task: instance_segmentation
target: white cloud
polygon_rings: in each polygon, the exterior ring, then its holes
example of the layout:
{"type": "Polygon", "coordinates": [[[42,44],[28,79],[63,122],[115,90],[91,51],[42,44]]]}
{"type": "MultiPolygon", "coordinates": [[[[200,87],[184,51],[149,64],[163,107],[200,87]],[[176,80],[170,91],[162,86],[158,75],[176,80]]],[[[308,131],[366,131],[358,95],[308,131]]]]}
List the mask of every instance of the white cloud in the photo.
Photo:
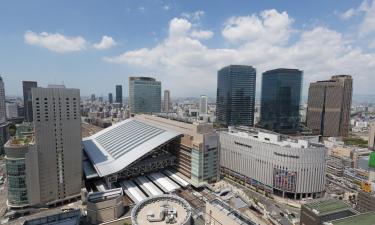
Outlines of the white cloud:
{"type": "Polygon", "coordinates": [[[83,37],[79,36],[75,37],[70,37],[57,33],[49,33],[45,32],[37,33],[31,31],[27,31],[24,35],[24,39],[26,44],[33,45],[43,47],[55,52],[62,53],[73,52],[80,51],[86,49],[87,42],[86,41],[83,37]]]}
{"type": "Polygon", "coordinates": [[[99,50],[105,50],[113,47],[117,45],[117,44],[112,37],[104,35],[101,40],[101,42],[97,43],[96,43],[92,46],[95,46],[93,47],[99,50]]]}
{"type": "Polygon", "coordinates": [[[293,20],[285,11],[281,13],[275,10],[267,10],[257,15],[230,18],[224,25],[222,34],[229,42],[237,44],[229,48],[211,48],[205,45],[200,41],[201,37],[192,34],[197,32],[189,20],[181,18],[173,18],[169,24],[169,36],[152,48],[143,48],[125,52],[119,56],[103,58],[106,61],[112,63],[126,64],[134,67],[142,73],[152,73],[163,82],[163,86],[171,89],[175,96],[197,96],[201,94],[208,94],[215,97],[216,87],[216,78],[217,70],[224,66],[231,64],[243,64],[256,66],[258,75],[257,90],[260,90],[261,73],[267,70],[280,67],[304,69],[305,94],[308,82],[325,79],[334,74],[353,74],[355,90],[359,93],[371,93],[375,79],[373,72],[375,68],[375,53],[364,53],[360,48],[353,47],[351,42],[345,39],[342,33],[325,27],[319,26],[299,31],[291,41],[289,37],[293,30],[292,26],[293,20]]]}
{"type": "Polygon", "coordinates": [[[189,20],[195,21],[199,21],[205,14],[205,12],[201,10],[198,10],[194,12],[185,12],[181,14],[181,18],[182,17],[189,20]]]}
{"type": "Polygon", "coordinates": [[[360,8],[362,8],[365,13],[364,19],[360,26],[359,32],[360,36],[365,36],[370,34],[375,33],[375,0],[373,0],[371,4],[371,5],[365,1],[363,1],[367,3],[366,4],[364,3],[361,4],[360,8]]]}
{"type": "Polygon", "coordinates": [[[233,17],[227,20],[224,28],[222,32],[223,36],[228,40],[233,43],[240,43],[254,41],[258,41],[262,42],[266,41],[270,43],[284,43],[288,40],[290,35],[292,31],[291,26],[293,22],[293,19],[289,17],[287,13],[285,12],[280,13],[273,9],[261,12],[259,16],[255,14],[250,16],[238,17],[233,17]]]}
{"type": "Polygon", "coordinates": [[[171,7],[168,5],[164,5],[163,8],[165,10],[170,10],[171,7]]]}
{"type": "Polygon", "coordinates": [[[346,20],[351,18],[355,15],[357,11],[353,8],[350,8],[350,9],[346,11],[340,15],[342,19],[346,20]]]}
{"type": "Polygon", "coordinates": [[[206,30],[195,30],[191,32],[191,37],[203,40],[207,40],[212,38],[214,34],[213,33],[212,31],[206,30]]]}

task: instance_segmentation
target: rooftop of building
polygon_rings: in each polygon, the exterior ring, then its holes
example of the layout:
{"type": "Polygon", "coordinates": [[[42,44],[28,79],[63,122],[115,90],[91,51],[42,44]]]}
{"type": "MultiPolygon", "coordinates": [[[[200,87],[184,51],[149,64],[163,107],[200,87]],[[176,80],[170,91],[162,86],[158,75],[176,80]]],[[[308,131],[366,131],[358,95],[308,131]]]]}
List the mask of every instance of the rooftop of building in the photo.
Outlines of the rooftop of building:
{"type": "Polygon", "coordinates": [[[323,148],[325,145],[318,143],[309,141],[300,137],[292,137],[284,135],[270,131],[258,128],[250,127],[230,127],[227,131],[223,131],[223,132],[240,137],[247,138],[258,141],[264,143],[276,145],[283,147],[298,148],[323,148]]]}
{"type": "Polygon", "coordinates": [[[174,217],[175,221],[173,224],[186,224],[191,219],[192,211],[191,207],[187,201],[180,197],[173,195],[159,195],[154,197],[150,197],[142,201],[135,206],[132,210],[131,214],[132,224],[135,225],[163,225],[172,224],[167,219],[171,214],[175,215],[174,217]],[[154,221],[150,221],[151,217],[154,221]],[[167,212],[169,213],[162,213],[167,212]],[[174,213],[170,212],[176,212],[174,213]]]}
{"type": "Polygon", "coordinates": [[[79,209],[68,212],[62,213],[61,213],[44,217],[33,219],[27,221],[22,225],[78,225],[80,222],[80,211],[79,209]]]}
{"type": "Polygon", "coordinates": [[[101,202],[117,198],[123,195],[123,189],[121,188],[115,188],[117,189],[112,189],[101,192],[97,192],[89,193],[87,197],[87,201],[89,202],[98,203],[96,202],[101,202]]]}
{"type": "Polygon", "coordinates": [[[331,225],[374,225],[375,223],[375,212],[370,212],[368,213],[360,214],[345,218],[332,221],[327,224],[331,225]]]}
{"type": "Polygon", "coordinates": [[[322,215],[329,214],[337,212],[351,209],[351,207],[347,204],[341,200],[335,199],[323,199],[308,203],[304,205],[304,206],[312,211],[316,214],[318,215],[322,215]]]}
{"type": "Polygon", "coordinates": [[[83,139],[84,150],[99,176],[102,177],[119,172],[121,171],[134,162],[160,146],[182,135],[179,131],[174,130],[144,121],[137,118],[130,118],[107,128],[89,137],[83,139]]]}
{"type": "Polygon", "coordinates": [[[146,81],[156,81],[156,79],[152,77],[147,77],[139,76],[141,77],[132,76],[130,78],[129,76],[129,81],[137,80],[146,81]]]}
{"type": "Polygon", "coordinates": [[[304,72],[302,70],[291,68],[279,68],[275,69],[269,70],[263,73],[264,74],[277,73],[281,72],[283,73],[287,72],[298,73],[304,72]]]}
{"type": "Polygon", "coordinates": [[[242,224],[255,225],[255,223],[248,218],[244,216],[243,215],[242,213],[237,210],[233,208],[229,205],[223,201],[219,199],[215,199],[211,201],[210,204],[214,206],[224,213],[227,216],[231,218],[237,222],[238,224],[242,224]]]}
{"type": "Polygon", "coordinates": [[[36,142],[34,142],[34,137],[32,134],[32,136],[14,137],[10,138],[9,141],[5,144],[9,147],[19,147],[23,146],[32,145],[36,142]]]}

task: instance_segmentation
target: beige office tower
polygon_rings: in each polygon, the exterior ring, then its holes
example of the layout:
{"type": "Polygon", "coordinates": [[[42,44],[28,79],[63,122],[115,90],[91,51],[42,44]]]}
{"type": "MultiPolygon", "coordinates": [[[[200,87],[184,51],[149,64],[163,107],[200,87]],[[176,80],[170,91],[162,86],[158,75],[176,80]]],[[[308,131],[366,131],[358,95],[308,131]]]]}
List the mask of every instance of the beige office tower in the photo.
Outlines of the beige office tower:
{"type": "Polygon", "coordinates": [[[170,92],[169,90],[165,90],[164,93],[163,111],[164,112],[169,112],[170,110],[170,104],[171,106],[170,97],[170,92]]]}
{"type": "Polygon", "coordinates": [[[80,93],[78,89],[68,89],[63,86],[55,86],[44,88],[32,88],[32,98],[33,114],[35,130],[35,140],[38,152],[39,174],[40,200],[42,204],[52,204],[78,197],[81,189],[82,165],[81,130],[80,105],[80,93]]]}
{"type": "Polygon", "coordinates": [[[369,149],[374,150],[375,150],[375,121],[374,121],[370,123],[370,129],[369,138],[368,145],[369,149]]]}
{"type": "Polygon", "coordinates": [[[349,133],[351,104],[352,100],[352,77],[348,75],[338,75],[333,77],[329,80],[310,83],[308,100],[307,121],[307,126],[311,129],[314,134],[318,134],[324,136],[340,136],[347,137],[349,133]]]}

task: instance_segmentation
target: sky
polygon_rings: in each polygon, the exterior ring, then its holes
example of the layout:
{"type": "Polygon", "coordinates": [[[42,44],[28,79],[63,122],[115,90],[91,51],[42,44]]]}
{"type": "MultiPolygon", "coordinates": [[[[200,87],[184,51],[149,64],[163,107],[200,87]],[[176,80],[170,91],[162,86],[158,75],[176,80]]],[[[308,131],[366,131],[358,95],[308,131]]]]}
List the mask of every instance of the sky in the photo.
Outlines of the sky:
{"type": "Polygon", "coordinates": [[[5,81],[6,96],[22,96],[22,80],[36,80],[41,87],[50,84],[64,84],[70,88],[80,88],[82,97],[92,94],[106,97],[110,92],[115,93],[115,84],[122,84],[125,97],[128,92],[128,76],[151,76],[162,82],[162,89],[171,90],[171,97],[197,97],[204,94],[215,98],[217,73],[220,68],[232,64],[253,65],[257,71],[257,93],[260,93],[261,76],[264,71],[277,68],[297,68],[304,71],[304,86],[303,95],[307,95],[309,82],[328,79],[335,74],[350,74],[354,78],[354,95],[375,95],[375,0],[329,0],[304,1],[298,0],[269,0],[265,1],[245,0],[191,0],[187,1],[145,0],[100,1],[96,0],[66,0],[62,1],[48,0],[22,1],[16,0],[1,0],[0,5],[0,73],[5,81]]]}

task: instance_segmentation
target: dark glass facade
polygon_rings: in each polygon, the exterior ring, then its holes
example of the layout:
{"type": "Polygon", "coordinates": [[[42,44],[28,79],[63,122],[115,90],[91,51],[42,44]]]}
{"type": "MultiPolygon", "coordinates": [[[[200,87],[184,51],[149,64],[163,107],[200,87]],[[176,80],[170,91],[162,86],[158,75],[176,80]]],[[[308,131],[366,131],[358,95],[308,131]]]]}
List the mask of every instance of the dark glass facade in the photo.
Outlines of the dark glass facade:
{"type": "Polygon", "coordinates": [[[122,90],[122,85],[116,85],[116,103],[118,103],[122,104],[123,99],[122,90]]]}
{"type": "Polygon", "coordinates": [[[32,122],[33,120],[33,116],[32,101],[31,90],[32,88],[37,87],[37,82],[33,81],[24,81],[22,82],[23,86],[23,92],[24,110],[24,118],[26,122],[32,122]]]}
{"type": "Polygon", "coordinates": [[[113,102],[113,95],[114,94],[110,93],[108,95],[108,100],[111,105],[113,102]]]}
{"type": "Polygon", "coordinates": [[[254,122],[255,89],[256,87],[256,70],[252,66],[238,65],[230,65],[219,70],[217,78],[217,119],[218,123],[228,126],[239,125],[253,126],[254,122]]]}
{"type": "Polygon", "coordinates": [[[260,124],[263,128],[281,133],[290,134],[298,132],[299,130],[300,117],[299,110],[301,96],[303,73],[304,72],[296,69],[275,69],[263,73],[262,82],[261,109],[261,113],[260,124]]]}

